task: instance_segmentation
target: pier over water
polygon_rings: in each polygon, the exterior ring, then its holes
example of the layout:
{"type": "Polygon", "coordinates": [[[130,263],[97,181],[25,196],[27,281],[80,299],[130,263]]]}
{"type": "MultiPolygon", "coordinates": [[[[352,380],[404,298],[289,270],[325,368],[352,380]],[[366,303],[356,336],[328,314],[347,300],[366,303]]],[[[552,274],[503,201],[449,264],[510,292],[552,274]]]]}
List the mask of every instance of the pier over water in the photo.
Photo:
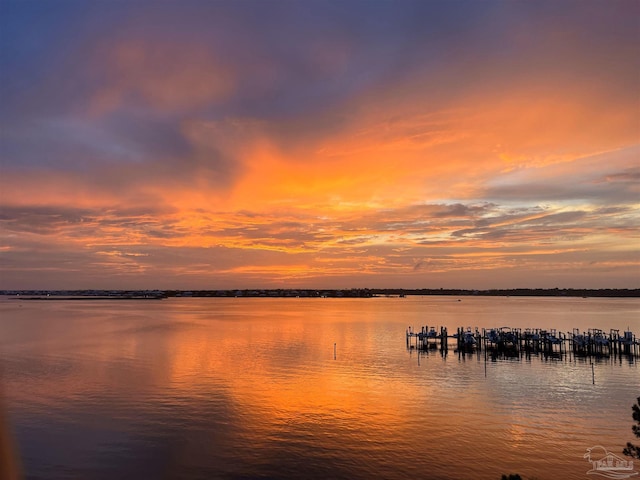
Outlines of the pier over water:
{"type": "Polygon", "coordinates": [[[582,332],[576,328],[569,332],[560,332],[556,329],[522,328],[501,327],[488,329],[475,327],[458,327],[454,333],[450,333],[446,327],[424,326],[417,330],[409,326],[406,331],[406,343],[408,349],[429,350],[440,350],[445,356],[450,348],[465,353],[485,351],[512,357],[528,354],[571,355],[588,357],[617,356],[640,357],[640,339],[630,330],[621,332],[615,328],[607,332],[595,328],[582,332]]]}

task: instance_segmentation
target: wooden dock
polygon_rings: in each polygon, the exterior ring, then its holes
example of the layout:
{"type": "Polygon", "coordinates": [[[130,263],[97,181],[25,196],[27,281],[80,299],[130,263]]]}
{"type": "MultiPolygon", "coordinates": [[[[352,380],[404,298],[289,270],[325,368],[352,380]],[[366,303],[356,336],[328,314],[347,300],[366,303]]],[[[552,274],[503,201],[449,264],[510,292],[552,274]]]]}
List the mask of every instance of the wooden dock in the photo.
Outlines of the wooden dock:
{"type": "Polygon", "coordinates": [[[424,350],[439,349],[445,353],[451,346],[457,351],[469,352],[485,350],[513,355],[521,352],[553,354],[563,355],[567,353],[579,356],[610,356],[614,355],[640,357],[640,339],[631,332],[612,329],[607,333],[600,329],[589,329],[586,333],[574,328],[572,332],[559,332],[555,329],[525,329],[505,327],[487,329],[475,327],[458,327],[455,333],[449,334],[447,327],[424,326],[417,331],[410,327],[406,331],[407,348],[424,350]]]}

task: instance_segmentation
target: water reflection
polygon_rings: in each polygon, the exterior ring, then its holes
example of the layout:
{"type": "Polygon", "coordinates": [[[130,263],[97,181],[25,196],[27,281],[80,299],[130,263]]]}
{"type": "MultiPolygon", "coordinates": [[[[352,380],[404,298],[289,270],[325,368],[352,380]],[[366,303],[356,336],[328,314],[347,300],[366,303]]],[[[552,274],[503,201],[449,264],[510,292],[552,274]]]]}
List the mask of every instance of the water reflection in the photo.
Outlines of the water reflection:
{"type": "MultiPolygon", "coordinates": [[[[502,473],[515,471],[542,479],[551,468],[564,478],[583,478],[587,467],[581,456],[585,448],[598,444],[621,449],[629,438],[629,409],[640,389],[637,364],[626,361],[595,359],[596,385],[591,384],[591,366],[585,358],[510,357],[478,353],[405,350],[403,335],[407,324],[424,324],[425,311],[450,328],[467,323],[474,306],[466,300],[464,308],[445,299],[176,299],[139,305],[134,302],[43,302],[1,303],[0,346],[9,411],[29,478],[404,478],[499,478],[502,473]]],[[[558,310],[554,317],[565,317],[567,304],[510,303],[512,317],[520,308],[528,312],[527,319],[558,310]]],[[[477,323],[505,314],[505,305],[481,302],[475,307],[477,323]]],[[[591,305],[595,322],[606,308],[631,312],[623,322],[634,324],[640,310],[638,302],[618,307],[591,305]]]]}

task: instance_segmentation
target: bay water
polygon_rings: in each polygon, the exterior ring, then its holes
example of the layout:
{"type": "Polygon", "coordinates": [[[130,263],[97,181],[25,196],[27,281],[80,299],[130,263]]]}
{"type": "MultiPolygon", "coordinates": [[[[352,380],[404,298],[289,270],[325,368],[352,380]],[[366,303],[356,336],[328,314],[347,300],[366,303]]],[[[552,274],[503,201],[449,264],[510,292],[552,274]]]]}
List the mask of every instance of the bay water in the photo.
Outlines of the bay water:
{"type": "Polygon", "coordinates": [[[26,301],[6,297],[0,300],[0,393],[26,479],[221,479],[296,478],[309,479],[500,479],[502,474],[517,473],[529,479],[585,479],[592,468],[586,449],[598,446],[620,457],[627,441],[633,441],[631,407],[640,393],[640,369],[635,358],[530,355],[507,358],[438,350],[423,352],[407,347],[405,333],[408,327],[445,326],[451,334],[459,327],[554,328],[561,332],[591,328],[629,330],[640,335],[640,299],[603,298],[410,296],[406,298],[172,298],[161,300],[86,300],[26,301]]]}

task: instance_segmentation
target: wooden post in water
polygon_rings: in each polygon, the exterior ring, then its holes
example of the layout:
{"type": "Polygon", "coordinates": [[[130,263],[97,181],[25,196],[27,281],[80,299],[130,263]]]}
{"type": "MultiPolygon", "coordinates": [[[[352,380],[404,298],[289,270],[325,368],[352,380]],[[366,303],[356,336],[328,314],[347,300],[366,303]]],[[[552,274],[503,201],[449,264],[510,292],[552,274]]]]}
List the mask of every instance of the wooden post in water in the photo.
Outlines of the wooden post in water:
{"type": "Polygon", "coordinates": [[[334,342],[334,360],[336,360],[337,346],[336,342],[335,344],[334,342]]]}
{"type": "Polygon", "coordinates": [[[569,362],[571,362],[571,358],[572,352],[573,351],[575,356],[575,342],[573,337],[573,333],[570,338],[569,336],[569,332],[568,331],[567,335],[569,339],[569,345],[567,349],[568,350],[569,358],[569,362]]]}
{"type": "Polygon", "coordinates": [[[441,327],[440,331],[440,335],[441,347],[440,345],[441,350],[446,350],[447,348],[447,336],[446,329],[445,327],[441,327]]]}
{"type": "Polygon", "coordinates": [[[485,379],[487,376],[487,350],[485,347],[484,352],[484,371],[485,379]]]}

